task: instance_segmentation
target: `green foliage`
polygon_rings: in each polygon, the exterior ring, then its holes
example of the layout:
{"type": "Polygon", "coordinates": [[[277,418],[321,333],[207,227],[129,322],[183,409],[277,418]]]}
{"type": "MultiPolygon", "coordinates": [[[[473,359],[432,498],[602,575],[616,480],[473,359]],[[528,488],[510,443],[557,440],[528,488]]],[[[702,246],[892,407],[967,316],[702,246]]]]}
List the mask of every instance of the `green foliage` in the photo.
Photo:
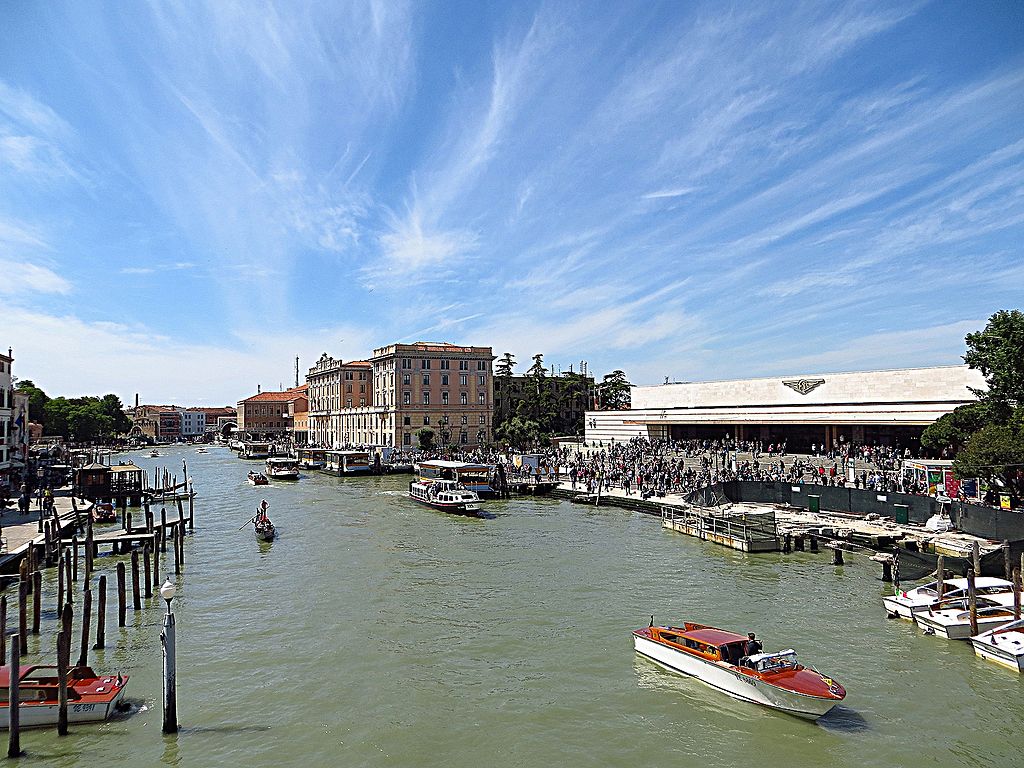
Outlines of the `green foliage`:
{"type": "Polygon", "coordinates": [[[1021,470],[1024,466],[1024,430],[1019,426],[1024,420],[1024,414],[1017,416],[1014,423],[1004,425],[998,424],[988,424],[973,434],[963,449],[957,455],[953,468],[958,477],[999,478],[1003,485],[1019,496],[1024,490],[1024,474],[1021,470]]]}
{"type": "Polygon", "coordinates": [[[44,434],[47,434],[47,425],[45,419],[45,408],[47,403],[50,399],[43,390],[39,388],[30,380],[20,380],[16,387],[19,392],[27,393],[29,397],[29,419],[42,424],[44,428],[44,434]]]}
{"type": "Polygon", "coordinates": [[[513,370],[516,364],[515,356],[509,352],[505,352],[502,357],[497,363],[495,367],[495,376],[507,379],[513,375],[513,370]]]}
{"type": "Polygon", "coordinates": [[[60,397],[48,400],[45,405],[45,419],[44,424],[48,434],[59,435],[76,442],[91,442],[105,440],[126,433],[130,428],[130,422],[121,409],[121,401],[114,395],[107,395],[101,398],[89,396],[71,399],[60,397]]]}
{"type": "Polygon", "coordinates": [[[968,350],[963,359],[970,367],[982,371],[989,388],[983,396],[988,401],[1007,405],[1012,409],[1024,404],[1024,313],[1019,310],[1001,310],[992,315],[984,330],[966,335],[968,350]]]}
{"type": "Polygon", "coordinates": [[[962,448],[974,433],[991,420],[991,410],[987,402],[980,401],[961,406],[943,416],[924,430],[921,437],[922,446],[937,453],[947,449],[954,453],[962,448]]]}
{"type": "Polygon", "coordinates": [[[618,369],[605,375],[599,389],[599,400],[601,408],[613,410],[628,408],[631,402],[631,386],[623,371],[618,369]]]}
{"type": "Polygon", "coordinates": [[[534,444],[540,439],[540,426],[537,422],[523,416],[517,415],[504,422],[496,431],[498,439],[511,446],[525,448],[534,444]]]}
{"type": "Polygon", "coordinates": [[[424,427],[416,432],[420,448],[424,450],[431,450],[434,446],[434,438],[435,434],[434,430],[428,427],[424,427]]]}

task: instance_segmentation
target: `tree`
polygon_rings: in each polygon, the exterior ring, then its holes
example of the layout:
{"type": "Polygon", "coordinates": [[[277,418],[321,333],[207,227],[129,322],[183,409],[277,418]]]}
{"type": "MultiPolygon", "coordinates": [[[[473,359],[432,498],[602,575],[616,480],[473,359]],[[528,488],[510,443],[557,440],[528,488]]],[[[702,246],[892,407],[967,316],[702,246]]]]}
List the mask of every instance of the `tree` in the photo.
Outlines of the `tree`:
{"type": "Polygon", "coordinates": [[[497,380],[498,390],[501,394],[499,407],[495,416],[494,426],[496,430],[511,414],[511,402],[513,370],[516,364],[515,357],[509,352],[505,352],[497,364],[495,370],[495,376],[497,380]]]}
{"type": "Polygon", "coordinates": [[[17,391],[28,394],[29,398],[29,419],[42,423],[45,435],[47,432],[47,425],[45,419],[46,403],[51,399],[30,380],[20,380],[17,385],[17,391]]]}
{"type": "Polygon", "coordinates": [[[421,449],[426,450],[431,450],[434,446],[434,430],[428,427],[423,427],[416,433],[419,443],[421,449]]]}
{"type": "Polygon", "coordinates": [[[623,371],[618,369],[609,374],[606,374],[598,388],[599,392],[599,400],[601,408],[607,410],[617,410],[628,408],[631,403],[631,383],[627,380],[623,371]]]}
{"type": "Polygon", "coordinates": [[[496,431],[496,436],[508,445],[523,448],[536,443],[540,436],[540,428],[536,421],[517,415],[504,422],[496,431]]]}
{"type": "Polygon", "coordinates": [[[955,455],[954,472],[961,479],[978,478],[1010,490],[1019,496],[1024,489],[1024,363],[1024,314],[1018,310],[1001,310],[992,315],[984,330],[966,335],[968,350],[963,359],[969,366],[982,372],[988,386],[988,390],[974,390],[979,401],[961,406],[929,426],[922,435],[922,446],[955,455]]]}
{"type": "Polygon", "coordinates": [[[496,365],[495,370],[495,376],[502,378],[511,378],[513,374],[513,370],[516,365],[516,361],[514,355],[506,351],[496,365]]]}

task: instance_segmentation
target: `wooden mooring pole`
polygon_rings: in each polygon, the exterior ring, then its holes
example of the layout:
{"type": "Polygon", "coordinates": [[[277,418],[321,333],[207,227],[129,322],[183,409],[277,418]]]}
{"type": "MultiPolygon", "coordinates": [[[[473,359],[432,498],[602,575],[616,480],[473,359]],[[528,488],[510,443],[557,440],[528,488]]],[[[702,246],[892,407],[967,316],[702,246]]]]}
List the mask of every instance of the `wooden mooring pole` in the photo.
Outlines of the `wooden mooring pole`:
{"type": "Polygon", "coordinates": [[[19,635],[14,635],[11,642],[10,661],[8,670],[9,676],[8,698],[9,718],[9,735],[8,758],[16,758],[22,755],[20,745],[20,705],[19,698],[20,660],[18,651],[20,640],[19,635]]]}
{"type": "Polygon", "coordinates": [[[1005,579],[1009,582],[1012,578],[1012,561],[1009,542],[1008,540],[1004,540],[1001,546],[1004,563],[1004,571],[1005,579]]]}
{"type": "Polygon", "coordinates": [[[117,591],[118,601],[118,627],[126,627],[126,583],[125,564],[122,562],[118,562],[116,568],[117,591]]]}
{"type": "Polygon", "coordinates": [[[58,723],[57,727],[58,735],[65,737],[68,733],[68,714],[67,710],[68,700],[68,675],[70,660],[70,632],[63,629],[58,633],[57,644],[58,708],[58,723]]]}
{"type": "Polygon", "coordinates": [[[21,656],[27,656],[28,652],[27,639],[27,609],[28,581],[27,577],[19,580],[19,650],[21,656]]]}
{"type": "Polygon", "coordinates": [[[968,600],[971,635],[974,636],[978,634],[977,606],[976,579],[976,573],[973,568],[968,570],[967,578],[968,584],[968,600]]]}
{"type": "Polygon", "coordinates": [[[42,576],[41,572],[37,570],[32,574],[33,586],[33,607],[32,634],[36,635],[40,634],[42,593],[42,576]]]}
{"type": "Polygon", "coordinates": [[[150,556],[151,548],[151,542],[146,542],[143,547],[144,581],[146,599],[150,599],[152,595],[151,564],[150,556]]]}
{"type": "Polygon", "coordinates": [[[167,523],[166,508],[165,507],[161,507],[161,523],[159,535],[160,543],[160,550],[162,553],[166,553],[167,523]]]}
{"type": "Polygon", "coordinates": [[[89,639],[90,633],[92,598],[92,589],[85,589],[83,596],[83,607],[80,650],[78,661],[78,666],[86,666],[88,662],[89,639]]]}
{"type": "Polygon", "coordinates": [[[133,603],[133,611],[141,611],[141,597],[139,581],[139,563],[138,552],[133,550],[131,554],[131,575],[133,603]]]}
{"type": "Polygon", "coordinates": [[[0,597],[0,659],[6,659],[7,622],[7,597],[4,595],[0,597]]]}
{"type": "Polygon", "coordinates": [[[95,649],[99,649],[105,647],[105,624],[106,602],[107,576],[104,574],[99,577],[98,590],[97,631],[95,649]]]}
{"type": "Polygon", "coordinates": [[[832,563],[836,566],[840,566],[844,565],[844,556],[842,548],[837,544],[832,547],[833,554],[833,558],[832,563]]]}
{"type": "Polygon", "coordinates": [[[981,575],[980,546],[979,540],[975,539],[972,543],[972,563],[975,576],[981,575]]]}
{"type": "Polygon", "coordinates": [[[944,592],[944,555],[940,554],[937,559],[937,567],[936,571],[937,575],[936,592],[937,599],[941,600],[944,592]]]}

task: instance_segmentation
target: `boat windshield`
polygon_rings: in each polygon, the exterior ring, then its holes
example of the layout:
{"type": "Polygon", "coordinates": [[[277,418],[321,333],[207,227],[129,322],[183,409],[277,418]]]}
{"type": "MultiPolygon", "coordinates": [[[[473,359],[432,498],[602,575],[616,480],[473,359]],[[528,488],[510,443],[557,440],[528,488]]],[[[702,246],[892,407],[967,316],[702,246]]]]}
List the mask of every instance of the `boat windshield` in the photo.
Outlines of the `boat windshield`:
{"type": "Polygon", "coordinates": [[[758,672],[774,672],[789,669],[794,669],[797,665],[797,659],[795,650],[788,650],[775,653],[760,654],[750,657],[750,661],[758,672]]]}

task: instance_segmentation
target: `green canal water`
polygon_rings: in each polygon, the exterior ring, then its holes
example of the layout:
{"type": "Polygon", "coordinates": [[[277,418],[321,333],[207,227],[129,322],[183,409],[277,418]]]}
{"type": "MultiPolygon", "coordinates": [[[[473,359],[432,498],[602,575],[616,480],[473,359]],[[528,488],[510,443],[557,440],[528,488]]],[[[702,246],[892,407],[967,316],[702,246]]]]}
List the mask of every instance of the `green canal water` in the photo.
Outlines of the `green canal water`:
{"type": "MultiPolygon", "coordinates": [[[[244,482],[248,465],[221,447],[203,456],[183,447],[156,459],[132,455],[140,466],[179,469],[185,456],[197,487],[196,529],[185,545],[186,561],[174,604],[178,627],[180,734],[160,735],[160,600],[118,630],[114,593],[108,594],[107,649],[89,657],[98,669],[130,673],[131,716],[58,738],[53,730],[23,732],[24,765],[71,766],[445,766],[717,766],[1014,766],[1023,764],[1024,684],[1018,676],[975,658],[969,646],[925,637],[912,625],[883,617],[878,567],[859,558],[842,568],[831,567],[826,555],[744,555],[662,530],[657,519],[611,507],[594,509],[545,498],[488,502],[489,520],[445,516],[404,499],[407,476],[346,479],[307,473],[299,482],[255,489],[244,482]],[[737,701],[635,656],[630,630],[647,624],[651,613],[659,623],[696,620],[739,631],[757,631],[768,649],[797,648],[803,660],[846,685],[847,701],[816,724],[737,701]],[[250,529],[238,531],[261,498],[268,498],[280,538],[270,545],[256,543],[250,529]]],[[[48,653],[55,631],[52,610],[33,649],[48,653]]],[[[114,557],[102,557],[97,572],[114,574],[114,557]]],[[[47,575],[47,608],[55,602],[53,575],[47,575]]]]}

